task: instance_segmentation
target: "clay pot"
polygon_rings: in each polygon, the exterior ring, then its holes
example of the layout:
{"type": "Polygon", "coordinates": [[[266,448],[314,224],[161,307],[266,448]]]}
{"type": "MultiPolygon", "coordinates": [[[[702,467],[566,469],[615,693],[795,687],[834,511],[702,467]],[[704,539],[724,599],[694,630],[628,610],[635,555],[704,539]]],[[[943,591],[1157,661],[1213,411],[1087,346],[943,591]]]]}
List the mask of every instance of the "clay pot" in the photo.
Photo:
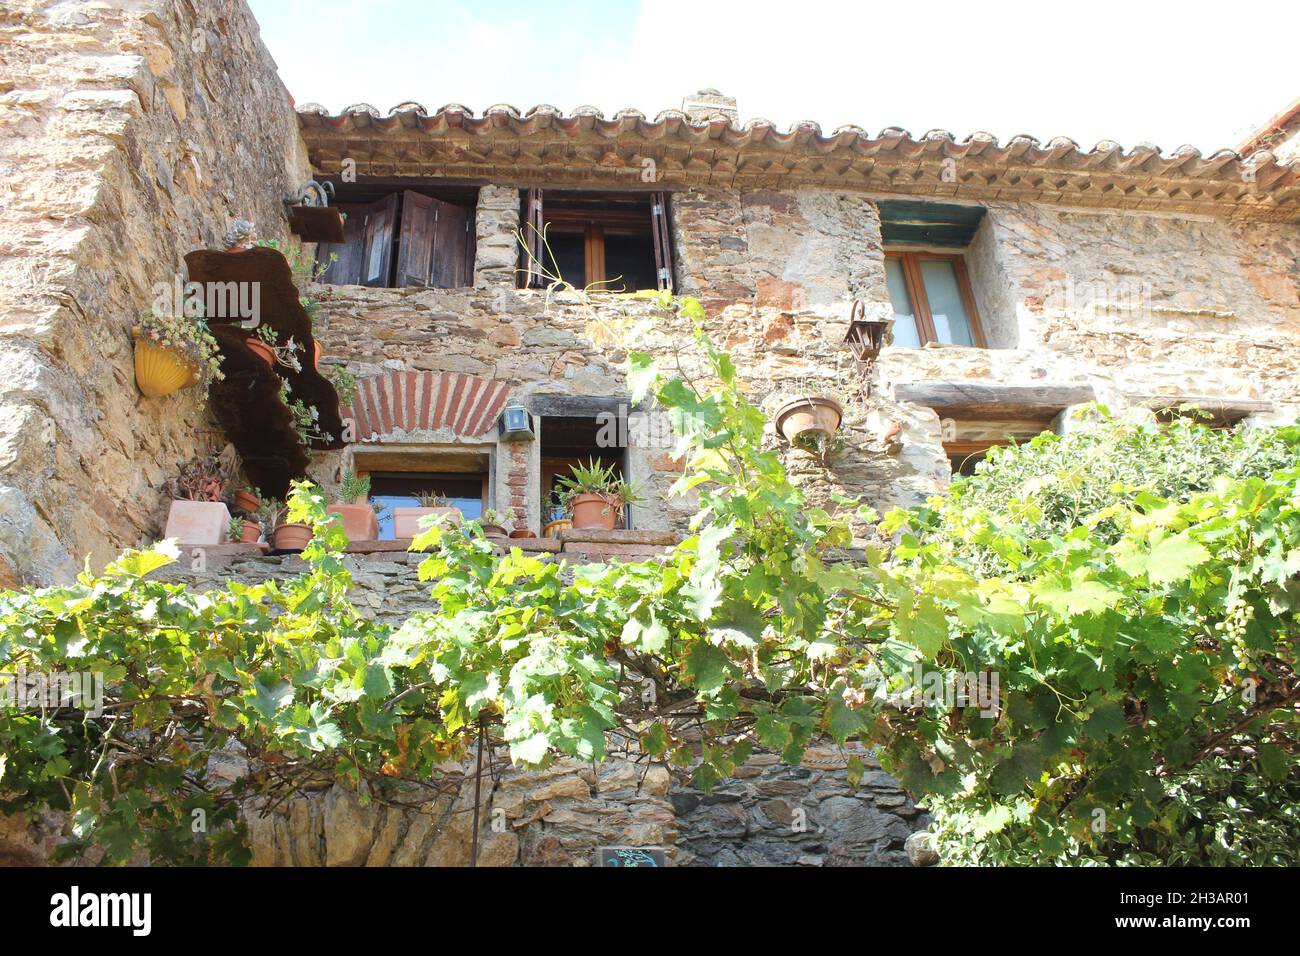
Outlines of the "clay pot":
{"type": "Polygon", "coordinates": [[[241,490],[236,492],[233,496],[232,503],[235,510],[250,514],[256,513],[261,508],[261,501],[258,496],[250,492],[241,490]]]}
{"type": "Polygon", "coordinates": [[[278,526],[273,533],[273,547],[280,551],[302,551],[310,541],[313,534],[312,529],[309,525],[294,523],[286,523],[278,526]]]}
{"type": "Polygon", "coordinates": [[[552,538],[557,537],[562,533],[572,528],[572,521],[568,519],[559,519],[546,524],[541,535],[545,538],[552,538]]]}
{"type": "Polygon", "coordinates": [[[458,523],[461,516],[460,509],[452,507],[395,507],[392,509],[394,524],[394,537],[399,539],[415,537],[421,530],[420,519],[425,516],[442,514],[451,515],[454,523],[458,523]]]}
{"type": "Polygon", "coordinates": [[[777,429],[788,442],[795,443],[800,436],[810,437],[814,433],[826,438],[832,437],[838,429],[842,418],[841,406],[833,399],[817,396],[803,396],[786,403],[777,410],[775,418],[777,429]]]}
{"type": "Polygon", "coordinates": [[[260,540],[261,534],[261,526],[255,522],[246,520],[242,524],[240,534],[237,540],[238,543],[256,543],[260,540]]]}
{"type": "Polygon", "coordinates": [[[536,537],[535,533],[528,529],[516,529],[510,532],[509,537],[513,539],[517,538],[520,539],[534,538],[536,537]]]}
{"type": "Polygon", "coordinates": [[[589,529],[614,530],[618,516],[618,509],[611,505],[606,496],[594,493],[584,493],[573,498],[571,503],[572,517],[572,528],[577,529],[589,529]]]}
{"type": "Polygon", "coordinates": [[[482,524],[481,526],[485,536],[492,537],[507,537],[507,533],[503,527],[495,524],[482,524]]]}
{"type": "Polygon", "coordinates": [[[137,384],[141,392],[148,397],[163,397],[198,381],[198,372],[194,366],[167,349],[162,348],[146,337],[142,337],[138,330],[132,330],[135,341],[134,359],[137,384]]]}
{"type": "Polygon", "coordinates": [[[184,545],[213,545],[227,543],[230,524],[230,514],[224,502],[174,500],[171,504],[164,534],[164,538],[172,538],[184,545]]]}
{"type": "Polygon", "coordinates": [[[245,340],[246,347],[256,355],[261,358],[269,366],[274,368],[276,364],[276,359],[274,351],[263,341],[255,337],[250,337],[245,340]]]}
{"type": "Polygon", "coordinates": [[[343,527],[349,541],[373,541],[379,538],[378,520],[374,511],[368,504],[335,504],[327,507],[327,513],[341,515],[343,527]]]}

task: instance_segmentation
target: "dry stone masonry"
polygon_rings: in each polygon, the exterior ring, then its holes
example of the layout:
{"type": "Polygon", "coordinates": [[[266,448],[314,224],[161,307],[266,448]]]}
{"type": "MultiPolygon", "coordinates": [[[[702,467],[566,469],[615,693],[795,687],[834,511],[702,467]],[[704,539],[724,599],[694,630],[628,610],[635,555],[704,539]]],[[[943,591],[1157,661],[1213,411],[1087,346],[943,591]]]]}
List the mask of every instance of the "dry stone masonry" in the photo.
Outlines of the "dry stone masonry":
{"type": "MultiPolygon", "coordinates": [[[[702,300],[708,333],[733,355],[746,391],[768,414],[798,393],[837,397],[845,414],[836,443],[818,453],[787,446],[769,421],[770,440],[814,505],[858,495],[881,511],[917,503],[946,486],[954,454],[1068,425],[1070,407],[1095,398],[1119,414],[1198,401],[1226,420],[1294,421],[1300,406],[1300,178],[1294,109],[1236,154],[1035,142],[884,132],[740,122],[735,101],[711,89],[658,116],[494,107],[487,113],[406,105],[388,115],[362,104],[336,116],[312,104],[295,110],[243,0],[72,3],[21,0],[0,19],[0,586],[55,583],[159,536],[166,505],[159,487],[181,459],[226,442],[189,389],[161,399],[143,398],[134,386],[130,328],[164,285],[184,277],[183,255],[218,242],[235,218],[253,219],[263,238],[287,238],[283,200],[308,179],[426,177],[425,184],[473,183],[471,284],[462,288],[334,286],[313,331],[329,363],[349,369],[362,391],[344,414],[359,426],[349,448],[314,454],[309,473],[331,491],[350,468],[396,456],[471,453],[490,461],[488,504],[518,511],[521,526],[542,533],[542,460],[536,443],[498,443],[494,417],[508,400],[543,416],[620,407],[630,329],[652,322],[639,347],[694,372],[683,322],[644,300],[597,293],[595,310],[574,293],[518,288],[520,211],[527,188],[665,191],[674,289],[702,300]],[[987,347],[889,345],[869,368],[843,343],[852,302],[875,318],[894,315],[885,257],[897,247],[900,203],[941,203],[982,216],[962,255],[987,347]]],[[[910,837],[926,818],[877,766],[850,788],[839,750],[816,746],[798,768],[759,753],[709,795],[672,779],[662,768],[624,762],[519,773],[498,753],[482,822],[480,863],[589,865],[599,845],[666,846],[672,864],[900,864],[929,857],[910,837]]],[[[449,768],[448,789],[416,811],[366,804],[335,786],[268,816],[246,808],[258,864],[434,865],[467,863],[472,811],[464,768],[449,768]]],[[[549,561],[650,558],[684,531],[695,504],[667,494],[682,468],[653,437],[633,436],[625,466],[648,500],[632,509],[633,536],[533,542],[549,561]]],[[[349,558],[361,612],[394,624],[428,600],[401,545],[356,550],[349,558]]],[[[200,587],[295,574],[301,563],[234,547],[213,550],[202,572],[178,565],[166,574],[200,587]]],[[[14,852],[44,854],[52,838],[47,826],[14,852]]]]}

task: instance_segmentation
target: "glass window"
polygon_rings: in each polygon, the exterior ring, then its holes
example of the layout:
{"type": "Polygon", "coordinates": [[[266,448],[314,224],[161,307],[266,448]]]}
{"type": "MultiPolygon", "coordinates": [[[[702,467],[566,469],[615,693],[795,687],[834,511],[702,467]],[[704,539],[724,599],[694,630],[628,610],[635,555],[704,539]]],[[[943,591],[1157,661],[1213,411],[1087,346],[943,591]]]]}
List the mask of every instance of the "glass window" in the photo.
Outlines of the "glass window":
{"type": "Polygon", "coordinates": [[[450,474],[400,473],[371,473],[371,501],[384,505],[384,511],[378,515],[380,531],[379,540],[394,540],[393,507],[421,507],[420,495],[436,494],[446,499],[447,506],[459,508],[466,519],[481,518],[484,507],[483,496],[487,476],[482,474],[450,474]]]}
{"type": "Polygon", "coordinates": [[[922,259],[920,263],[922,278],[934,325],[937,342],[969,346],[974,345],[969,320],[956,276],[953,262],[949,260],[922,259]]]}
{"type": "Polygon", "coordinates": [[[895,314],[895,322],[893,328],[893,345],[901,347],[917,347],[921,345],[914,313],[904,274],[902,260],[895,258],[886,258],[885,263],[888,289],[895,314]]]}
{"type": "Polygon", "coordinates": [[[927,252],[889,252],[886,258],[887,286],[895,313],[893,345],[905,347],[917,347],[931,343],[984,348],[978,317],[972,305],[973,299],[962,256],[927,252]]]}

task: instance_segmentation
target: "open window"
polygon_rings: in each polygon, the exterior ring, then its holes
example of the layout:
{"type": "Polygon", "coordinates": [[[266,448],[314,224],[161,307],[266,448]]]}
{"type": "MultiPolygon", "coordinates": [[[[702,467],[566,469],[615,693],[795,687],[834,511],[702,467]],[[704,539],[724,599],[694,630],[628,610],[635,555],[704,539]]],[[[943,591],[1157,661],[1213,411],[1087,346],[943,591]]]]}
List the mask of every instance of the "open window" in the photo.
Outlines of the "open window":
{"type": "Polygon", "coordinates": [[[436,496],[445,500],[447,505],[458,508],[467,519],[479,518],[490,504],[492,458],[489,451],[407,446],[390,448],[365,448],[356,450],[353,465],[357,475],[370,477],[370,503],[384,506],[379,515],[380,540],[394,540],[394,508],[422,507],[421,499],[436,496]]]}
{"type": "Polygon", "coordinates": [[[882,236],[886,249],[885,267],[888,289],[895,314],[892,345],[902,347],[919,347],[930,343],[982,347],[986,344],[964,256],[985,212],[979,207],[900,200],[879,202],[882,236]]]}
{"type": "Polygon", "coordinates": [[[578,287],[594,286],[603,291],[672,290],[671,254],[665,193],[598,193],[531,188],[523,193],[521,214],[529,255],[521,262],[523,286],[544,287],[548,281],[542,271],[578,287]],[[533,263],[542,263],[541,271],[533,263]]]}
{"type": "Polygon", "coordinates": [[[472,285],[474,254],[474,213],[478,190],[446,188],[413,183],[397,187],[390,182],[361,182],[350,184],[336,184],[336,206],[346,214],[343,244],[320,244],[317,254],[319,261],[329,264],[320,281],[332,284],[353,284],[377,287],[407,287],[454,288],[472,285]]]}
{"type": "MultiPolygon", "coordinates": [[[[592,459],[607,467],[613,465],[619,477],[626,475],[626,448],[606,440],[611,435],[626,434],[626,427],[616,428],[600,417],[570,415],[558,416],[543,416],[540,425],[540,488],[544,523],[563,518],[564,514],[555,497],[561,479],[568,475],[574,465],[585,465],[592,459]]],[[[624,515],[625,526],[630,528],[630,515],[624,515]]]]}

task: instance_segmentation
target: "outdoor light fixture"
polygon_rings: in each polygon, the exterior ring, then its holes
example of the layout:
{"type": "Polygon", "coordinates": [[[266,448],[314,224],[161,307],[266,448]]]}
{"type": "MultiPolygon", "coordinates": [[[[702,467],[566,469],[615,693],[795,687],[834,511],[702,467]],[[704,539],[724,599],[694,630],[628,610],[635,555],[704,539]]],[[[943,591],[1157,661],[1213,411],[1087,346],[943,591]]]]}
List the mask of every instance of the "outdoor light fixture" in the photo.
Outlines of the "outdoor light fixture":
{"type": "Polygon", "coordinates": [[[526,408],[517,404],[508,404],[502,411],[498,420],[499,437],[500,441],[510,441],[533,440],[534,436],[531,417],[526,408]]]}
{"type": "Polygon", "coordinates": [[[858,359],[869,365],[874,362],[883,346],[886,333],[893,319],[867,319],[865,305],[861,300],[854,300],[851,312],[849,326],[845,341],[858,359]]]}

